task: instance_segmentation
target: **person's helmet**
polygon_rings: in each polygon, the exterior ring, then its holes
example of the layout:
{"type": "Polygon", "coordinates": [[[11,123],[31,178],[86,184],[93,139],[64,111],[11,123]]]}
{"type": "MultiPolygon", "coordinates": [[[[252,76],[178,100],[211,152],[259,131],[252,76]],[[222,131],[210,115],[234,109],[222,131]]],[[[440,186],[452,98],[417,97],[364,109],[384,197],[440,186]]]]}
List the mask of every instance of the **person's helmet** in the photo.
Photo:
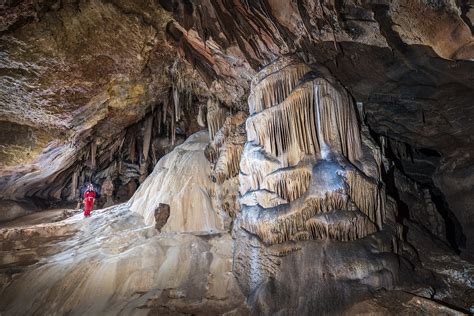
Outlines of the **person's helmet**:
{"type": "Polygon", "coordinates": [[[87,187],[88,192],[89,191],[93,191],[94,189],[92,183],[89,183],[87,187]]]}

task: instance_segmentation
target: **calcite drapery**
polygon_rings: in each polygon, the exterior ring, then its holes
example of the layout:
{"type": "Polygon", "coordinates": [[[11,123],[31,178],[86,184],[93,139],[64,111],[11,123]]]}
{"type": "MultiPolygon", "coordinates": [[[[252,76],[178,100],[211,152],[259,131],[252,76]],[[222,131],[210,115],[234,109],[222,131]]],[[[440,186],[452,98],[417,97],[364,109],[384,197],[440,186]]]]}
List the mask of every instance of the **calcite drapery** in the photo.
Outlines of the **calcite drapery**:
{"type": "Polygon", "coordinates": [[[236,241],[234,249],[234,271],[244,292],[248,295],[254,312],[267,314],[288,312],[311,313],[317,310],[336,311],[343,306],[354,302],[369,289],[390,288],[396,282],[399,266],[396,257],[399,242],[395,217],[395,203],[385,195],[384,185],[380,177],[381,163],[380,150],[370,138],[367,128],[360,125],[351,99],[347,92],[330,78],[326,79],[295,58],[287,57],[270,64],[254,78],[249,99],[250,116],[246,123],[247,140],[241,157],[239,177],[240,212],[235,221],[233,233],[236,241]]]}
{"type": "Polygon", "coordinates": [[[240,178],[240,192],[242,196],[242,228],[258,236],[266,244],[282,243],[291,240],[321,239],[352,240],[364,237],[382,228],[384,214],[385,196],[382,183],[360,171],[358,167],[363,156],[360,129],[351,98],[342,88],[313,72],[304,64],[291,59],[282,59],[261,72],[253,81],[249,104],[250,112],[254,114],[247,120],[247,142],[242,156],[240,178]]]}

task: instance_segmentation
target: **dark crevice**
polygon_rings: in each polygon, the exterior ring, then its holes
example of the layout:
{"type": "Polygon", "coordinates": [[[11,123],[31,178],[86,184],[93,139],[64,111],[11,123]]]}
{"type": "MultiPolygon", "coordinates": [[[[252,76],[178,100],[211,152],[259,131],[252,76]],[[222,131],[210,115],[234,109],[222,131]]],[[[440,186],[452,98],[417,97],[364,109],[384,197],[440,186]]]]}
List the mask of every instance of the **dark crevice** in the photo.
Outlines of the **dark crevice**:
{"type": "Polygon", "coordinates": [[[446,200],[443,193],[437,188],[433,185],[429,187],[432,200],[443,219],[444,219],[446,228],[446,236],[448,241],[454,250],[458,253],[460,253],[460,248],[465,248],[466,244],[466,238],[463,232],[462,226],[454,214],[450,209],[446,200]]]}
{"type": "MultiPolygon", "coordinates": [[[[460,249],[465,247],[466,243],[466,238],[463,232],[462,226],[450,208],[444,196],[443,192],[438,189],[434,184],[431,178],[431,174],[427,174],[425,178],[430,179],[429,182],[421,183],[408,174],[403,167],[402,159],[392,150],[392,146],[389,145],[385,147],[385,156],[394,164],[386,171],[382,169],[382,178],[386,185],[387,193],[396,200],[398,208],[398,220],[402,223],[404,219],[411,220],[410,215],[410,206],[401,200],[398,190],[395,184],[395,170],[397,169],[405,176],[412,181],[418,184],[421,189],[428,188],[431,199],[444,221],[446,230],[446,238],[452,248],[456,253],[460,254],[460,249]]],[[[414,151],[421,156],[440,158],[440,153],[435,150],[427,148],[418,148],[414,151]]],[[[379,135],[369,128],[372,137],[377,141],[379,146],[382,146],[379,142],[379,135]]],[[[413,160],[413,153],[414,153],[410,145],[408,148],[409,157],[406,158],[413,160]]],[[[406,233],[406,227],[404,227],[404,236],[406,233]]]]}
{"type": "Polygon", "coordinates": [[[441,157],[441,154],[437,151],[432,149],[426,148],[421,148],[416,150],[420,151],[419,152],[425,156],[430,157],[441,157]]]}

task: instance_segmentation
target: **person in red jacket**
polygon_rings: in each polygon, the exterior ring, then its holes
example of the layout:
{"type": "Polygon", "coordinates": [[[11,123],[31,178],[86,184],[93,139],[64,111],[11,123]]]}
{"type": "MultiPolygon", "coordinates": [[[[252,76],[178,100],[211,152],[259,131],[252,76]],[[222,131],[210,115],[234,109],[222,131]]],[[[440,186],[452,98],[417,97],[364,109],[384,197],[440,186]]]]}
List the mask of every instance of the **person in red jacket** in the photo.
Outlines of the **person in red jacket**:
{"type": "Polygon", "coordinates": [[[86,217],[90,217],[93,206],[94,200],[96,196],[96,192],[95,192],[93,187],[91,183],[89,183],[86,191],[84,194],[84,201],[83,199],[84,207],[84,216],[86,217]]]}

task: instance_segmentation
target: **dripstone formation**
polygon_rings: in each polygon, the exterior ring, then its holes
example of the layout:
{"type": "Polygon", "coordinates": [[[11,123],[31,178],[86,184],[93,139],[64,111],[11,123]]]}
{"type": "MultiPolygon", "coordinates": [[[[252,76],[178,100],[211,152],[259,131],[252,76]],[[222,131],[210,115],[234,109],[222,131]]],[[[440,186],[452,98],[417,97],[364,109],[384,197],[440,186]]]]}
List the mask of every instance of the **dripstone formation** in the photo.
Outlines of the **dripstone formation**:
{"type": "Polygon", "coordinates": [[[399,229],[396,220],[396,204],[385,192],[384,184],[381,180],[381,155],[378,147],[360,125],[352,100],[345,90],[330,78],[326,79],[296,59],[284,58],[261,70],[253,81],[249,102],[250,115],[246,123],[247,139],[240,163],[240,197],[241,211],[234,226],[235,243],[234,256],[234,270],[243,289],[247,293],[255,311],[269,313],[296,311],[306,313],[317,310],[337,310],[363,296],[365,292],[383,287],[391,288],[397,280],[398,268],[399,229]]]}

